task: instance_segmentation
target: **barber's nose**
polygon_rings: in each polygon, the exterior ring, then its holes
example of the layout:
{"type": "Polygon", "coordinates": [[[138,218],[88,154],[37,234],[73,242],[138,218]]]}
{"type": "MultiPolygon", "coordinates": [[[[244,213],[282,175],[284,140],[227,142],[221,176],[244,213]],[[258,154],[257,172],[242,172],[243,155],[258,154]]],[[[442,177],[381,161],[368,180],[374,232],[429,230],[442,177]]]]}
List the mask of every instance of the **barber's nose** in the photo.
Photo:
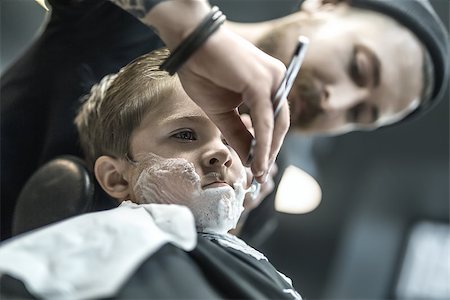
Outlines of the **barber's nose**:
{"type": "Polygon", "coordinates": [[[321,108],[325,111],[331,112],[334,111],[341,111],[346,110],[357,105],[365,100],[370,95],[366,89],[341,89],[330,87],[324,87],[322,92],[321,99],[321,108]]]}
{"type": "Polygon", "coordinates": [[[204,165],[208,167],[216,167],[221,166],[230,167],[232,164],[232,159],[230,150],[227,145],[226,145],[221,142],[220,143],[215,143],[214,147],[213,148],[209,148],[204,154],[203,161],[204,165]]]}

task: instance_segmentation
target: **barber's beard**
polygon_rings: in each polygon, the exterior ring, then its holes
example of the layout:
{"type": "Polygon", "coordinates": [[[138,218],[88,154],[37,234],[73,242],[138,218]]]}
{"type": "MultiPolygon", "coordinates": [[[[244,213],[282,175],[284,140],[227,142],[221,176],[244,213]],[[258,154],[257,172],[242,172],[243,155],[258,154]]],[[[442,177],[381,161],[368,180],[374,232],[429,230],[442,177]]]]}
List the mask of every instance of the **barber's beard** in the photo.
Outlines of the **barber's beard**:
{"type": "Polygon", "coordinates": [[[194,215],[197,231],[224,234],[235,227],[243,210],[243,204],[245,191],[241,183],[235,184],[234,189],[230,186],[202,189],[199,176],[196,172],[193,164],[184,159],[176,158],[167,159],[150,153],[134,164],[135,174],[133,182],[136,182],[134,189],[137,202],[141,204],[151,203],[164,204],[173,204],[184,205],[188,207],[194,215]]]}
{"type": "Polygon", "coordinates": [[[299,75],[295,81],[291,92],[289,96],[291,111],[291,127],[303,130],[311,129],[316,118],[323,113],[323,109],[321,107],[321,97],[322,97],[320,89],[316,86],[312,72],[306,69],[302,69],[299,75]]]}
{"type": "MultiPolygon", "coordinates": [[[[323,110],[320,105],[321,97],[321,91],[315,84],[313,73],[310,69],[303,67],[300,71],[298,76],[294,83],[291,92],[288,97],[290,105],[291,117],[291,127],[303,130],[313,129],[312,126],[317,117],[323,113],[323,110]],[[300,110],[302,111],[298,114],[294,111],[300,110]]],[[[288,32],[296,32],[299,23],[294,22],[274,28],[265,35],[260,38],[256,43],[259,48],[273,57],[281,59],[282,55],[281,45],[286,44],[286,40],[289,36],[288,32]]]]}

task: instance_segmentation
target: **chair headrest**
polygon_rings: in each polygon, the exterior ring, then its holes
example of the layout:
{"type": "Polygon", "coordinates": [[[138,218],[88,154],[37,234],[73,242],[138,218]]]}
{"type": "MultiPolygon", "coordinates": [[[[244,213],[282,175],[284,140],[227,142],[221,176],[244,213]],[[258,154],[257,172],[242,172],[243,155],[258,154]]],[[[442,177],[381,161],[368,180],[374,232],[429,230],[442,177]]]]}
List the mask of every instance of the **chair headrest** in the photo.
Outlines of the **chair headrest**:
{"type": "Polygon", "coordinates": [[[62,156],[48,162],[39,168],[26,183],[19,196],[16,206],[13,218],[13,236],[57,221],[58,221],[90,211],[94,208],[94,181],[83,160],[74,156],[62,156]]]}

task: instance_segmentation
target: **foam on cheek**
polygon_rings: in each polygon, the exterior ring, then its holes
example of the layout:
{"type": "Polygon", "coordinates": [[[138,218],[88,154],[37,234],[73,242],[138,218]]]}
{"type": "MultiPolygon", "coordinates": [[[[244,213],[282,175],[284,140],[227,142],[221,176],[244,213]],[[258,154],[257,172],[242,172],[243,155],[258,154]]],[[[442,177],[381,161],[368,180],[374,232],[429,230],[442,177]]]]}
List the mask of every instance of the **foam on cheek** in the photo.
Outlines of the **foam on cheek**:
{"type": "Polygon", "coordinates": [[[147,203],[178,204],[187,206],[192,212],[196,221],[197,230],[202,232],[221,233],[227,232],[235,227],[243,210],[243,203],[245,195],[245,190],[243,187],[243,183],[246,177],[244,171],[233,187],[228,186],[222,187],[210,188],[203,190],[200,183],[200,177],[196,172],[193,164],[184,159],[166,159],[154,154],[148,154],[136,164],[137,178],[134,190],[139,203],[147,203]]]}
{"type": "Polygon", "coordinates": [[[193,164],[184,159],[178,158],[165,159],[154,154],[149,154],[137,163],[138,178],[135,185],[135,191],[138,203],[180,204],[193,194],[200,189],[200,177],[195,171],[193,164]]]}

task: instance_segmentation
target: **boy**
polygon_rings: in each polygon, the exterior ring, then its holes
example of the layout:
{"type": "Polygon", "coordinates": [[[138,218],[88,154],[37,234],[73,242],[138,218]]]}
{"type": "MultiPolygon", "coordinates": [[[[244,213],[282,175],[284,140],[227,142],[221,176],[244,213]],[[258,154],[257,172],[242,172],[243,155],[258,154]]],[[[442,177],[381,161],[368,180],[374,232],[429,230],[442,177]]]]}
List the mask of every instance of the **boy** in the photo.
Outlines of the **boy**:
{"type": "Polygon", "coordinates": [[[159,70],[159,66],[169,54],[167,50],[161,49],[140,57],[122,69],[118,74],[107,76],[93,89],[80,111],[75,122],[78,128],[88,164],[92,167],[99,184],[108,194],[122,203],[117,209],[80,216],[18,238],[0,248],[0,274],[9,275],[24,282],[33,294],[45,298],[93,298],[114,296],[120,298],[184,298],[207,299],[219,298],[254,299],[274,298],[279,299],[301,299],[288,278],[277,271],[262,254],[227,232],[235,227],[242,211],[248,184],[245,169],[235,151],[229,147],[217,128],[185,93],[177,77],[159,70]],[[35,270],[49,270],[33,277],[27,270],[31,264],[35,270]],[[44,251],[52,241],[60,241],[52,251],[44,251]],[[9,262],[20,260],[28,262],[26,266],[18,266],[9,262]],[[36,245],[32,251],[28,245],[36,245]]]}
{"type": "Polygon", "coordinates": [[[243,209],[244,187],[247,183],[245,170],[234,150],[229,147],[221,136],[220,132],[201,110],[184,92],[176,76],[172,77],[157,68],[169,52],[164,50],[145,55],[121,70],[118,75],[107,76],[92,92],[76,119],[81,141],[88,163],[93,166],[94,173],[101,187],[112,197],[121,202],[127,200],[137,203],[181,204],[189,207],[194,214],[198,231],[211,231],[219,233],[225,233],[234,228],[243,209]],[[215,222],[226,222],[221,224],[215,222]]]}

